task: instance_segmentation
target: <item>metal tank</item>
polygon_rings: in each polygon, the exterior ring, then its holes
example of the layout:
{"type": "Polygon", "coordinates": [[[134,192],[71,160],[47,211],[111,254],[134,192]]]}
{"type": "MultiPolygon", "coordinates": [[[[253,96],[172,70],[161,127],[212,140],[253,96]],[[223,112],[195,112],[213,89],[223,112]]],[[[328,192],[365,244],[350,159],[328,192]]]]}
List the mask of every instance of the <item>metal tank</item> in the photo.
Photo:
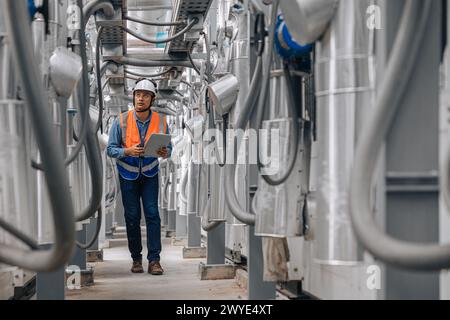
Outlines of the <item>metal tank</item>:
{"type": "Polygon", "coordinates": [[[354,236],[349,215],[349,183],[355,149],[361,125],[372,103],[373,93],[373,83],[371,78],[372,58],[369,30],[366,25],[366,10],[371,1],[351,0],[341,0],[332,23],[316,47],[316,61],[315,66],[316,82],[318,158],[317,197],[317,214],[315,218],[315,257],[317,262],[326,264],[343,265],[358,263],[362,258],[361,251],[354,236]]]}

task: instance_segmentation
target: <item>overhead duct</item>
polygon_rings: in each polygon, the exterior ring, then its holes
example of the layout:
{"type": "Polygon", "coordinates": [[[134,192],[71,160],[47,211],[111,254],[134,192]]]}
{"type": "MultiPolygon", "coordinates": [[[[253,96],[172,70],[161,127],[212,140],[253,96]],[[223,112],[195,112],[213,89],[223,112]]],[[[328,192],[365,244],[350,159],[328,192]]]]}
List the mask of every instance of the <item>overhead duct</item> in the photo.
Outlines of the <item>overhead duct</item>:
{"type": "MultiPolygon", "coordinates": [[[[306,45],[315,42],[324,33],[338,6],[338,0],[291,0],[287,1],[280,1],[280,7],[283,13],[286,24],[295,42],[301,45],[306,45]]],[[[365,17],[364,13],[361,17],[365,17]]]]}
{"type": "Polygon", "coordinates": [[[373,101],[372,62],[370,38],[370,32],[365,23],[365,12],[371,1],[367,0],[341,0],[335,16],[330,27],[316,47],[316,63],[315,67],[316,81],[318,157],[317,198],[316,235],[315,256],[318,262],[326,264],[353,264],[362,260],[361,250],[353,233],[349,213],[349,184],[355,148],[364,119],[373,101]]]}
{"type": "Polygon", "coordinates": [[[219,116],[223,116],[228,113],[235,103],[238,95],[239,89],[239,81],[237,77],[231,74],[228,74],[223,77],[208,86],[209,95],[213,106],[216,112],[219,116]]]}
{"type": "Polygon", "coordinates": [[[77,55],[64,47],[57,47],[54,51],[49,60],[50,68],[50,79],[58,95],[67,98],[69,98],[74,90],[81,76],[82,68],[81,58],[77,55]]]}

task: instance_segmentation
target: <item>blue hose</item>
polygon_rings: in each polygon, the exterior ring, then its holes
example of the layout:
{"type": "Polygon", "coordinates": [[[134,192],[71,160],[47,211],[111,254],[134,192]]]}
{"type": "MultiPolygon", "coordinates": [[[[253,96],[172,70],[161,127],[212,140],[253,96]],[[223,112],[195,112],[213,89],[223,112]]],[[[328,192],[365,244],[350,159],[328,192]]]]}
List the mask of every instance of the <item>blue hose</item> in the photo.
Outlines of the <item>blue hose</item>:
{"type": "Polygon", "coordinates": [[[310,44],[303,46],[295,42],[288,30],[283,18],[280,14],[277,19],[276,25],[275,38],[275,46],[278,53],[282,57],[286,59],[308,55],[311,51],[314,45],[310,44]]]}
{"type": "Polygon", "coordinates": [[[30,19],[34,19],[33,18],[37,11],[37,8],[34,3],[34,0],[28,0],[28,7],[30,18],[30,19]]]}

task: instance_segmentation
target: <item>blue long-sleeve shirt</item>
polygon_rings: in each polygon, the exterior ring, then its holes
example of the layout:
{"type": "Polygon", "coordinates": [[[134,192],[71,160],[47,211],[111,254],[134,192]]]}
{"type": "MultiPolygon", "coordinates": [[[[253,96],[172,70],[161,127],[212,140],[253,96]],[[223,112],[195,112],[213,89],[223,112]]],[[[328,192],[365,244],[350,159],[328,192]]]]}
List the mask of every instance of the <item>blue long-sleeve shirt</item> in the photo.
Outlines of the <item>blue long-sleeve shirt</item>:
{"type": "MultiPolygon", "coordinates": [[[[107,155],[110,157],[119,159],[124,157],[124,152],[125,148],[122,145],[122,132],[119,121],[119,116],[114,121],[109,131],[109,139],[107,149],[107,155]]],[[[143,122],[138,118],[133,111],[133,115],[136,121],[140,136],[145,136],[149,126],[151,119],[151,113],[147,120],[143,122]]],[[[169,155],[171,155],[172,149],[172,145],[170,144],[167,149],[168,149],[169,155]]],[[[170,134],[169,129],[167,124],[166,127],[166,134],[170,134]]]]}

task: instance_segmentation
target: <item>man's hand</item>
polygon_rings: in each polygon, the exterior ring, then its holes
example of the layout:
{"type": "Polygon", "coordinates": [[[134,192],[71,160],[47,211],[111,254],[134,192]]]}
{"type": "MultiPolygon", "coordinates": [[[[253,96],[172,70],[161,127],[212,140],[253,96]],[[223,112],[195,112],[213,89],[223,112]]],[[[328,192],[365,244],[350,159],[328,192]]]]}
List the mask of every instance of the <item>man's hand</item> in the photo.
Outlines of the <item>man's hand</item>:
{"type": "Polygon", "coordinates": [[[157,151],[158,156],[159,156],[165,159],[169,157],[169,155],[168,151],[166,147],[163,147],[157,151]]]}
{"type": "Polygon", "coordinates": [[[137,157],[143,154],[144,154],[144,148],[139,146],[141,145],[139,144],[137,144],[129,148],[125,148],[124,151],[124,155],[127,156],[133,156],[137,157]]]}

